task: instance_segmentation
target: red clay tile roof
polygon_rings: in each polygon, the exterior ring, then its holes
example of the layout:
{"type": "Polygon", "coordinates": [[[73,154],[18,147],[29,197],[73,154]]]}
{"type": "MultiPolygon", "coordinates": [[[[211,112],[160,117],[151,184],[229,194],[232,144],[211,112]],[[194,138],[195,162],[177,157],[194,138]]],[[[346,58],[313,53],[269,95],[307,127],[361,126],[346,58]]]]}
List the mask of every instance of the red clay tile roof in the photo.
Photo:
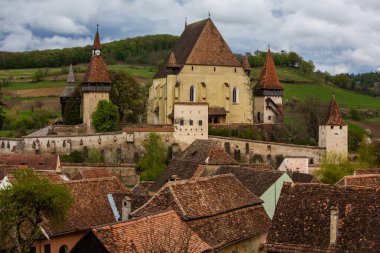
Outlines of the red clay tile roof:
{"type": "Polygon", "coordinates": [[[257,170],[250,168],[238,166],[222,166],[214,172],[213,175],[233,174],[244,186],[254,194],[259,197],[267,191],[285,172],[281,171],[273,170],[257,170]]]}
{"type": "Polygon", "coordinates": [[[380,168],[370,168],[368,169],[361,169],[355,170],[355,175],[368,174],[380,174],[380,168]]]}
{"type": "Polygon", "coordinates": [[[144,205],[132,213],[132,217],[139,217],[164,211],[169,209],[173,209],[180,215],[181,219],[186,220],[196,219],[215,215],[249,206],[261,204],[262,200],[254,195],[246,188],[232,175],[218,175],[220,176],[207,177],[169,182],[144,205]]]}
{"type": "Polygon", "coordinates": [[[377,252],[380,248],[380,218],[379,214],[380,206],[380,189],[360,187],[341,187],[332,185],[316,184],[290,184],[286,183],[283,187],[276,209],[268,235],[265,249],[271,252],[318,252],[322,253],[333,252],[377,252]],[[337,242],[334,247],[330,247],[330,216],[332,208],[338,208],[339,212],[338,217],[338,231],[337,242]]]}
{"type": "MultiPolygon", "coordinates": [[[[71,181],[65,181],[64,184],[67,185],[74,199],[73,204],[69,211],[67,220],[63,227],[49,228],[47,230],[50,235],[62,234],[74,231],[81,231],[89,229],[90,227],[109,223],[116,222],[115,217],[108,199],[107,194],[120,194],[129,195],[130,191],[115,177],[111,177],[107,178],[89,179],[71,181]]],[[[121,212],[119,209],[119,213],[121,216],[121,212]]],[[[118,203],[115,204],[119,207],[118,203]]]]}
{"type": "Polygon", "coordinates": [[[172,51],[169,56],[168,60],[167,61],[167,67],[176,68],[176,67],[180,67],[180,66],[177,62],[174,52],[172,51]]]}
{"type": "Polygon", "coordinates": [[[259,79],[255,87],[254,88],[255,90],[262,89],[278,90],[282,90],[284,89],[278,78],[275,67],[272,55],[269,49],[268,52],[266,56],[266,61],[261,72],[259,79]]]}
{"type": "Polygon", "coordinates": [[[380,188],[380,174],[362,174],[364,175],[360,175],[346,176],[336,183],[336,185],[341,186],[358,186],[369,187],[380,188]]]}
{"type": "Polygon", "coordinates": [[[214,249],[219,249],[238,241],[240,241],[267,233],[271,222],[262,205],[244,208],[221,214],[207,218],[192,220],[187,223],[196,234],[214,249]]]}
{"type": "Polygon", "coordinates": [[[24,154],[0,154],[0,165],[5,166],[19,168],[32,168],[36,170],[48,170],[55,171],[59,164],[59,159],[58,155],[42,154],[44,155],[24,154]]]}
{"type": "Polygon", "coordinates": [[[136,210],[137,209],[147,202],[152,196],[152,195],[154,195],[149,192],[149,188],[153,185],[154,181],[141,181],[133,187],[132,192],[131,198],[132,200],[132,211],[136,210]]]}
{"type": "Polygon", "coordinates": [[[78,171],[78,172],[75,176],[71,178],[71,180],[90,179],[94,178],[113,177],[114,175],[112,172],[106,169],[85,169],[78,171]]]}
{"type": "Polygon", "coordinates": [[[274,170],[273,166],[271,164],[265,163],[240,163],[239,166],[242,167],[251,168],[257,170],[274,170]]]}
{"type": "Polygon", "coordinates": [[[87,71],[84,77],[83,82],[84,83],[112,83],[110,78],[108,72],[106,65],[103,60],[103,58],[100,54],[100,56],[92,56],[89,64],[87,68],[87,71]]]}
{"type": "Polygon", "coordinates": [[[335,95],[333,95],[327,112],[325,120],[323,124],[324,125],[335,125],[342,126],[346,125],[340,114],[340,111],[336,102],[335,95]]]}
{"type": "Polygon", "coordinates": [[[248,57],[246,56],[243,57],[242,66],[245,71],[251,70],[251,69],[248,57]]]}
{"type": "Polygon", "coordinates": [[[100,42],[100,37],[98,32],[97,30],[94,40],[93,49],[96,50],[96,49],[101,50],[102,48],[102,46],[100,42]]]}
{"type": "MultiPolygon", "coordinates": [[[[220,33],[211,19],[206,19],[204,20],[187,25],[184,31],[173,49],[173,52],[176,58],[176,63],[181,65],[181,67],[186,64],[191,65],[229,66],[240,67],[241,65],[224,40],[220,33]]],[[[157,73],[154,78],[161,78],[167,76],[167,68],[170,57],[168,57],[157,73]]]]}
{"type": "Polygon", "coordinates": [[[213,115],[217,116],[220,115],[226,115],[227,113],[224,107],[212,106],[210,106],[208,110],[208,115],[213,115]]]}
{"type": "Polygon", "coordinates": [[[92,233],[102,244],[108,251],[113,253],[160,252],[189,252],[198,253],[207,251],[211,247],[206,243],[183,221],[180,218],[173,210],[125,222],[94,228],[92,229],[92,233]],[[184,250],[184,246],[188,246],[191,248],[184,250]],[[188,240],[190,240],[189,244],[185,243],[188,240]],[[155,249],[152,248],[156,245],[155,249]]]}

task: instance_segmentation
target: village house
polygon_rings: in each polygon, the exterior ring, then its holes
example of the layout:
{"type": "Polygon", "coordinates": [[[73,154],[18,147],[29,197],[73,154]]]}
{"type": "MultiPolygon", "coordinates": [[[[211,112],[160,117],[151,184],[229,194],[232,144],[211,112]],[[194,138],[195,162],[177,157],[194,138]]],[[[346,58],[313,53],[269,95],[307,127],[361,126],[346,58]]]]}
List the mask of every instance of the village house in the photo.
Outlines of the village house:
{"type": "Polygon", "coordinates": [[[173,123],[173,110],[175,102],[205,102],[209,104],[208,111],[208,123],[252,123],[252,91],[250,85],[250,67],[246,58],[242,65],[230,49],[220,33],[211,19],[209,18],[185,26],[184,30],[178,41],[169,55],[154,77],[152,86],[150,87],[148,103],[147,120],[149,124],[169,124],[173,123]]]}
{"type": "Polygon", "coordinates": [[[379,252],[380,246],[380,221],[378,211],[380,207],[380,199],[379,188],[361,187],[352,186],[342,187],[333,185],[317,184],[302,184],[286,183],[283,187],[277,207],[267,239],[265,247],[268,253],[277,253],[290,252],[294,253],[301,252],[338,253],[342,252],[349,253],[379,252]]]}
{"type": "Polygon", "coordinates": [[[150,187],[150,191],[157,191],[169,181],[188,179],[204,175],[209,175],[222,165],[236,165],[239,163],[231,157],[218,143],[217,141],[209,140],[195,140],[181,153],[173,158],[165,170],[159,177],[150,187]]]}
{"type": "Polygon", "coordinates": [[[32,168],[37,171],[53,171],[60,172],[61,166],[59,155],[45,154],[40,154],[36,155],[32,154],[0,154],[0,166],[4,167],[13,168],[32,168]]]}
{"type": "Polygon", "coordinates": [[[283,117],[282,106],[282,98],[284,90],[282,85],[279,80],[275,67],[273,58],[270,50],[268,49],[265,62],[256,86],[254,88],[254,122],[258,124],[269,124],[280,123],[283,117]]]}
{"type": "Polygon", "coordinates": [[[139,208],[131,213],[132,218],[140,218],[164,212],[171,209],[175,211],[184,222],[205,242],[208,244],[213,252],[239,252],[243,253],[248,252],[254,253],[261,252],[262,245],[265,241],[266,234],[270,224],[270,220],[262,205],[263,201],[252,193],[246,188],[232,175],[220,175],[209,177],[200,177],[195,179],[183,180],[168,183],[147,202],[139,208]]]}
{"type": "Polygon", "coordinates": [[[266,212],[271,219],[274,214],[276,208],[276,204],[280,195],[282,187],[285,182],[292,182],[292,180],[286,172],[279,171],[273,170],[257,170],[257,169],[239,166],[222,166],[211,175],[233,174],[248,190],[249,190],[256,196],[260,197],[264,201],[263,206],[266,212]]]}
{"type": "Polygon", "coordinates": [[[121,220],[126,220],[130,211],[130,198],[129,200],[130,191],[123,186],[118,179],[114,177],[89,179],[69,181],[62,182],[67,185],[73,197],[73,203],[68,213],[67,221],[61,226],[55,227],[48,223],[42,226],[47,232],[49,239],[43,236],[36,240],[33,247],[31,248],[31,252],[49,253],[50,252],[65,253],[69,252],[72,248],[89,230],[93,226],[111,223],[121,220]]]}

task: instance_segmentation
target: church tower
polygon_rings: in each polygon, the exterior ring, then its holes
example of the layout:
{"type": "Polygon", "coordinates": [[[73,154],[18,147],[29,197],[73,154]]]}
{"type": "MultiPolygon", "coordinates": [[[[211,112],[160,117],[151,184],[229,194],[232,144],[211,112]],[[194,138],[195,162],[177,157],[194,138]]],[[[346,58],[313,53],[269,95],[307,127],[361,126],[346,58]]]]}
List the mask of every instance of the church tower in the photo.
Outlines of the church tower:
{"type": "Polygon", "coordinates": [[[65,107],[68,100],[73,94],[75,90],[75,77],[73,71],[72,64],[70,64],[68,77],[67,80],[67,85],[64,90],[60,96],[61,110],[61,116],[63,117],[65,107]]]}
{"type": "Polygon", "coordinates": [[[99,34],[97,29],[94,41],[92,53],[92,56],[82,83],[82,92],[83,96],[82,101],[83,123],[87,125],[87,132],[92,131],[92,121],[91,117],[92,113],[96,110],[97,105],[100,100],[109,100],[109,94],[111,90],[111,85],[112,83],[110,79],[106,65],[103,60],[102,53],[101,55],[102,46],[100,42],[99,34]]]}
{"type": "Polygon", "coordinates": [[[272,55],[270,50],[268,49],[264,66],[262,70],[258,81],[254,89],[254,122],[260,124],[272,124],[277,123],[282,121],[282,98],[284,89],[278,78],[275,67],[272,55]]]}
{"type": "Polygon", "coordinates": [[[327,112],[326,118],[323,122],[319,127],[319,147],[325,147],[327,152],[335,153],[339,153],[341,155],[345,157],[348,155],[348,129],[347,125],[342,118],[338,107],[336,102],[335,95],[333,95],[327,112]]]}

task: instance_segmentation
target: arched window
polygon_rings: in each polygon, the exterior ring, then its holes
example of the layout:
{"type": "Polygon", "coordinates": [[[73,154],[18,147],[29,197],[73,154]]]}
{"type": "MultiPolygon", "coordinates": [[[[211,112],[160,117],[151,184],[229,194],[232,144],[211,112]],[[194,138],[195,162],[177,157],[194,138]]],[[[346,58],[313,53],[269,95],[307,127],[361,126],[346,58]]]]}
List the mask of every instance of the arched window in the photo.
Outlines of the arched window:
{"type": "Polygon", "coordinates": [[[235,103],[239,103],[239,92],[238,88],[234,87],[232,91],[232,102],[235,103]]]}
{"type": "Polygon", "coordinates": [[[190,102],[195,102],[195,95],[196,97],[195,87],[192,85],[190,88],[190,102]]]}
{"type": "Polygon", "coordinates": [[[64,245],[60,247],[59,252],[60,253],[69,253],[69,250],[67,246],[65,245],[64,245]]]}

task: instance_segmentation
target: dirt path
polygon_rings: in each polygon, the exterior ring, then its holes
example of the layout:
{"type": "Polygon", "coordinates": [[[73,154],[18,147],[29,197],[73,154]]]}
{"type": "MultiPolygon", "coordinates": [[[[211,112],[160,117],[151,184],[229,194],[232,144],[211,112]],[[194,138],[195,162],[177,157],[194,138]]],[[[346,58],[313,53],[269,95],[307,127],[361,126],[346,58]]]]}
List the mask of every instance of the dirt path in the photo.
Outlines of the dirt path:
{"type": "Polygon", "coordinates": [[[369,123],[365,122],[351,121],[354,124],[364,129],[369,129],[371,132],[374,138],[379,139],[380,139],[380,123],[369,123]]]}

